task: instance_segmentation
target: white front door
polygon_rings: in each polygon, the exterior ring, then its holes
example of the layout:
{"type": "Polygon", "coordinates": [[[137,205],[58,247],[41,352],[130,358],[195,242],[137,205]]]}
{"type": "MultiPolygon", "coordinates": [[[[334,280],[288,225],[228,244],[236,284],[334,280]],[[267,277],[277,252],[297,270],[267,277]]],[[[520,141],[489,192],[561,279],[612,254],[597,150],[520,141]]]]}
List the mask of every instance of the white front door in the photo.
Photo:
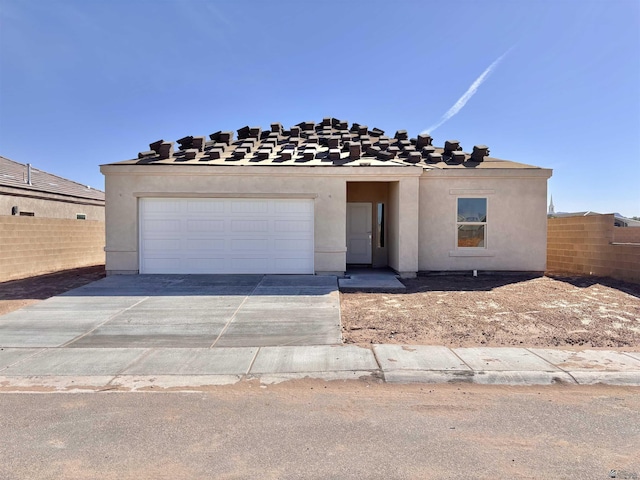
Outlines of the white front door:
{"type": "Polygon", "coordinates": [[[347,249],[346,262],[349,264],[372,264],[372,203],[347,203],[347,249]]]}

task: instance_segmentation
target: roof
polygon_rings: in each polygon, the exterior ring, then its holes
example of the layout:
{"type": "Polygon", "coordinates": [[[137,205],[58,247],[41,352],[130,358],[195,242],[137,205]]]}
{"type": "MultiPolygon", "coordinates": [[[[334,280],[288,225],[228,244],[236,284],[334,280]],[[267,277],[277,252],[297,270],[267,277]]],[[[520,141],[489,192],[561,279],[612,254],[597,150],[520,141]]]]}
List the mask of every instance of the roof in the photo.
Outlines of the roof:
{"type": "Polygon", "coordinates": [[[634,227],[640,227],[640,221],[629,218],[622,215],[616,212],[611,214],[601,214],[597,212],[589,211],[583,211],[579,212],[559,212],[551,214],[548,214],[548,217],[553,218],[561,218],[583,216],[613,215],[614,219],[625,224],[625,226],[634,227]]]}
{"type": "Polygon", "coordinates": [[[31,184],[28,183],[28,165],[13,161],[4,157],[0,156],[0,187],[4,186],[36,192],[43,192],[80,198],[105,201],[105,192],[90,187],[46,172],[33,167],[31,167],[31,184]]]}
{"type": "Polygon", "coordinates": [[[173,142],[159,140],[150,144],[148,151],[140,152],[138,158],[116,163],[112,165],[199,165],[232,166],[417,166],[427,169],[476,168],[539,168],[534,166],[488,157],[489,149],[484,145],[475,145],[471,153],[464,152],[458,140],[448,140],[442,148],[432,146],[432,136],[423,133],[411,139],[405,130],[397,130],[393,136],[387,136],[383,130],[356,123],[349,126],[347,121],[326,117],[319,123],[307,121],[286,129],[279,123],[272,123],[269,130],[246,126],[235,131],[218,131],[207,136],[188,136],[177,140],[178,146],[173,142]]]}

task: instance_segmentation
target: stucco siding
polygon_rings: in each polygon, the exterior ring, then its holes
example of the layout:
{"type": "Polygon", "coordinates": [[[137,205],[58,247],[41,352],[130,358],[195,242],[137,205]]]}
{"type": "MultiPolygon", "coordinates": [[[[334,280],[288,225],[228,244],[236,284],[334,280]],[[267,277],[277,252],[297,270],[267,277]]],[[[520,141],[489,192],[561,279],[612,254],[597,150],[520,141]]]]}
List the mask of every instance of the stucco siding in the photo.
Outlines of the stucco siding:
{"type": "Polygon", "coordinates": [[[393,268],[404,277],[411,277],[415,276],[418,270],[419,260],[418,245],[419,223],[419,209],[420,201],[419,178],[410,178],[408,179],[400,179],[398,187],[398,256],[397,263],[393,268]]]}
{"type": "Polygon", "coordinates": [[[400,195],[399,186],[399,182],[392,182],[389,186],[389,211],[387,224],[388,238],[388,258],[389,266],[397,271],[399,264],[399,240],[398,236],[400,231],[399,224],[399,213],[400,215],[399,202],[400,195]]]}
{"type": "Polygon", "coordinates": [[[316,273],[340,273],[346,269],[346,201],[360,201],[366,197],[373,202],[386,198],[387,260],[389,266],[404,276],[413,276],[418,271],[497,270],[515,270],[544,271],[546,260],[546,183],[552,171],[543,169],[432,170],[424,171],[418,167],[369,167],[363,168],[329,167],[304,168],[298,167],[241,167],[181,166],[108,165],[101,167],[106,179],[106,251],[107,271],[111,273],[137,273],[139,266],[138,202],[143,197],[204,197],[311,198],[314,202],[314,266],[316,273]],[[486,248],[476,252],[462,251],[456,247],[456,199],[465,196],[486,196],[488,203],[488,218],[486,248]],[[372,182],[383,182],[387,193],[371,197],[372,182]]]}
{"type": "MultiPolygon", "coordinates": [[[[337,170],[350,175],[336,175],[334,169],[316,169],[282,168],[264,169],[263,175],[249,174],[246,168],[201,168],[194,167],[183,169],[174,166],[167,168],[127,167],[128,172],[113,173],[108,165],[102,169],[106,176],[106,186],[107,272],[136,273],[138,269],[138,199],[142,197],[168,196],[173,197],[190,197],[249,196],[271,198],[285,197],[314,198],[314,260],[316,273],[344,272],[346,264],[346,223],[347,181],[366,181],[370,171],[349,169],[337,170]]],[[[407,170],[391,168],[386,170],[407,170]]]]}
{"type": "Polygon", "coordinates": [[[36,193],[42,198],[33,198],[36,194],[30,192],[28,197],[22,192],[18,192],[16,189],[0,188],[0,215],[9,217],[12,213],[12,207],[17,206],[21,212],[33,212],[35,217],[46,218],[76,219],[76,214],[86,214],[86,220],[104,221],[105,215],[105,209],[104,204],[100,205],[96,205],[92,200],[84,201],[81,199],[74,200],[58,195],[53,194],[49,196],[45,193],[36,193]]]}
{"type": "Polygon", "coordinates": [[[547,181],[551,171],[542,169],[537,169],[527,172],[519,172],[517,177],[500,171],[494,176],[472,176],[468,174],[454,175],[440,174],[423,176],[420,180],[419,271],[497,270],[504,271],[544,271],[546,264],[546,215],[547,181]],[[456,231],[457,199],[461,197],[478,197],[487,198],[486,248],[475,250],[457,248],[456,231]]]}

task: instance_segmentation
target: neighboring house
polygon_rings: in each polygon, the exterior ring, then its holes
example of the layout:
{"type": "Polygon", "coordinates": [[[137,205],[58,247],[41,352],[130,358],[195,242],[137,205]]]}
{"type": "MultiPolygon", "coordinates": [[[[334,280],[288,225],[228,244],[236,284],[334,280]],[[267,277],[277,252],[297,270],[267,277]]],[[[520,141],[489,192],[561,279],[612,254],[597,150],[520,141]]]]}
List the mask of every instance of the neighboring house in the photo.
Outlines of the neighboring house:
{"type": "Polygon", "coordinates": [[[104,264],[105,218],[105,196],[103,192],[14,161],[0,156],[0,282],[2,282],[54,272],[104,264]]]}
{"type": "MultiPolygon", "coordinates": [[[[640,227],[640,221],[625,217],[618,213],[613,213],[614,219],[614,226],[619,227],[640,227]]],[[[548,214],[549,218],[555,218],[574,217],[585,216],[608,215],[590,211],[584,211],[582,212],[566,212],[550,213],[548,214]]]]}
{"type": "Polygon", "coordinates": [[[487,146],[475,146],[471,155],[462,151],[458,141],[446,141],[444,148],[433,147],[431,137],[424,134],[412,139],[402,129],[390,137],[380,130],[327,117],[320,123],[304,122],[288,129],[273,123],[269,132],[246,126],[235,132],[217,132],[205,137],[184,137],[175,151],[172,142],[156,141],[136,159],[100,166],[106,181],[106,267],[108,273],[223,273],[342,274],[350,264],[390,268],[407,278],[426,271],[545,271],[547,224],[546,212],[547,182],[552,170],[491,158],[487,146]]]}
{"type": "Polygon", "coordinates": [[[31,216],[46,218],[78,219],[104,221],[105,194],[101,191],[43,171],[32,167],[30,164],[22,164],[0,156],[0,215],[31,216]]]}

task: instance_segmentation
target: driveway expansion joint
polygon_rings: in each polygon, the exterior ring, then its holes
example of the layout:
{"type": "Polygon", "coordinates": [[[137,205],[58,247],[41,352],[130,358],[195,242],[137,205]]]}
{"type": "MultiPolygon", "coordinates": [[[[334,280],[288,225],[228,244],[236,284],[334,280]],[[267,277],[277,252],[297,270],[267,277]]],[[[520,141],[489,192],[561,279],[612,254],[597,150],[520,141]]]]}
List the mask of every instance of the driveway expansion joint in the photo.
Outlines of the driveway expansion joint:
{"type": "Polygon", "coordinates": [[[243,300],[234,312],[209,348],[214,348],[222,336],[227,330],[230,325],[236,317],[238,313],[243,306],[256,290],[262,283],[266,276],[263,275],[260,281],[256,284],[251,292],[245,296],[243,300]]]}
{"type": "Polygon", "coordinates": [[[133,305],[120,310],[112,315],[103,322],[97,325],[86,332],[82,334],[77,336],[70,340],[57,347],[64,348],[85,337],[90,335],[98,329],[106,324],[118,316],[126,312],[139,305],[150,297],[147,296],[140,300],[133,305]]]}

